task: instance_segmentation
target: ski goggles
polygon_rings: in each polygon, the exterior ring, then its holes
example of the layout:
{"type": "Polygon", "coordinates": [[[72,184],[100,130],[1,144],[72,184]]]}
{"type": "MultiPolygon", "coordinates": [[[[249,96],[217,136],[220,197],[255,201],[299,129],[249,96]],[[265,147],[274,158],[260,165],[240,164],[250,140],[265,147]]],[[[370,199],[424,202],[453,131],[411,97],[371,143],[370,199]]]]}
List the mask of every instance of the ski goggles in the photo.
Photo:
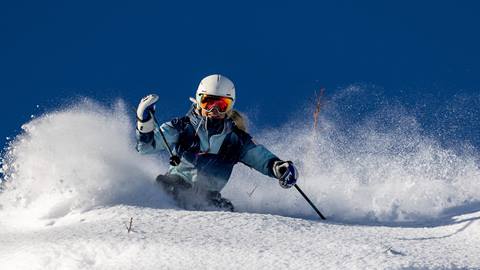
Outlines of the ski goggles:
{"type": "Polygon", "coordinates": [[[225,97],[206,95],[202,95],[201,98],[200,103],[200,107],[208,112],[210,112],[214,109],[218,109],[218,112],[224,113],[231,109],[233,104],[233,100],[231,98],[225,97]]]}

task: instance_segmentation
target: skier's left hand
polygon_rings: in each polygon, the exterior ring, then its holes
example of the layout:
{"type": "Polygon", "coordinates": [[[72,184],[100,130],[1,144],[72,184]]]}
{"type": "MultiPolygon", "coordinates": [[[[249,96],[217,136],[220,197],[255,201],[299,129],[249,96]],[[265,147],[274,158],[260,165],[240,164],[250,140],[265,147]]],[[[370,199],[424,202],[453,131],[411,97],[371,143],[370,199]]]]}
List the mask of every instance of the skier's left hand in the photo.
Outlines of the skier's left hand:
{"type": "Polygon", "coordinates": [[[290,188],[294,185],[295,185],[298,177],[298,173],[297,170],[291,161],[275,161],[273,164],[273,171],[276,178],[279,179],[279,183],[281,187],[286,188],[290,188]]]}

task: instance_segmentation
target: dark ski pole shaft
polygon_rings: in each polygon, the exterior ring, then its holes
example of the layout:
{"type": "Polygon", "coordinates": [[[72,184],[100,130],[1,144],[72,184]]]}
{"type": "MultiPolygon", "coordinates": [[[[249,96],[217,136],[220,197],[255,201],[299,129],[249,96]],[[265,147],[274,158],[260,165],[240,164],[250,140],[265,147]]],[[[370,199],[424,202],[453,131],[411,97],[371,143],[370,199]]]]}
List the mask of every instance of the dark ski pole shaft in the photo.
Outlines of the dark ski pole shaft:
{"type": "Polygon", "coordinates": [[[180,158],[176,155],[174,155],[172,150],[166,139],[166,138],[157,121],[154,115],[150,115],[153,117],[154,121],[158,127],[159,132],[163,140],[163,141],[167,148],[169,152],[170,156],[170,163],[172,166],[176,166],[179,165],[180,161],[180,158]]]}
{"type": "Polygon", "coordinates": [[[300,188],[296,183],[294,186],[299,192],[303,197],[310,205],[312,207],[322,220],[326,220],[326,219],[323,215],[311,201],[306,195],[300,188]]]}
{"type": "MultiPolygon", "coordinates": [[[[158,123],[158,122],[153,113],[150,113],[150,114],[153,119],[155,123],[158,127],[159,133],[160,133],[165,145],[166,146],[168,150],[170,155],[170,159],[169,163],[173,166],[175,166],[179,165],[180,162],[180,158],[176,155],[174,155],[172,150],[166,139],[166,138],[158,123]]],[[[137,115],[137,112],[134,108],[133,110],[137,118],[137,120],[141,121],[141,119],[139,119],[137,115]]]]}

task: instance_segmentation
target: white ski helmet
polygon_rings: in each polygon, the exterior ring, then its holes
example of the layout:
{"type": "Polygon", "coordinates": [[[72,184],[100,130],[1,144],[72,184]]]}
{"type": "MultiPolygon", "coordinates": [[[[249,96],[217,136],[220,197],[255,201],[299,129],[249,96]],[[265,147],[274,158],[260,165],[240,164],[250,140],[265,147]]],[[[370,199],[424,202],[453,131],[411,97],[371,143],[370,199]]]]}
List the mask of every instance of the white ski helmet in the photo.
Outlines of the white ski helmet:
{"type": "Polygon", "coordinates": [[[222,75],[218,74],[213,74],[215,75],[210,75],[202,79],[198,86],[196,93],[196,98],[197,108],[199,108],[197,105],[201,103],[201,99],[203,95],[207,95],[225,97],[232,99],[231,109],[234,104],[236,95],[235,94],[235,87],[232,81],[226,77],[222,75]]]}

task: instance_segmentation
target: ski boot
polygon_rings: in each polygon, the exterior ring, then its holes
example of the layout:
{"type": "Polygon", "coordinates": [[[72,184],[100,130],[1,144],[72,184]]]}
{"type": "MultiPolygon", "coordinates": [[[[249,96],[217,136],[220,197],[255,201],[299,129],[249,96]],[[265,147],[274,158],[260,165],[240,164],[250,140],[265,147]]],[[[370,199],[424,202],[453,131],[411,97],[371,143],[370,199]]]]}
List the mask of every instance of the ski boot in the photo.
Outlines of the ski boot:
{"type": "Polygon", "coordinates": [[[215,191],[211,191],[209,192],[208,193],[207,198],[209,206],[213,206],[213,207],[222,211],[233,212],[234,212],[234,207],[231,201],[227,199],[222,197],[220,192],[215,191]]]}
{"type": "Polygon", "coordinates": [[[156,179],[156,182],[160,184],[168,195],[172,196],[177,202],[179,194],[183,191],[187,191],[187,190],[191,189],[191,185],[182,178],[179,176],[171,174],[168,174],[164,175],[158,175],[156,179]]]}

